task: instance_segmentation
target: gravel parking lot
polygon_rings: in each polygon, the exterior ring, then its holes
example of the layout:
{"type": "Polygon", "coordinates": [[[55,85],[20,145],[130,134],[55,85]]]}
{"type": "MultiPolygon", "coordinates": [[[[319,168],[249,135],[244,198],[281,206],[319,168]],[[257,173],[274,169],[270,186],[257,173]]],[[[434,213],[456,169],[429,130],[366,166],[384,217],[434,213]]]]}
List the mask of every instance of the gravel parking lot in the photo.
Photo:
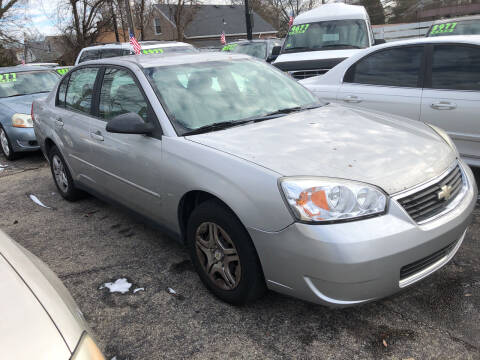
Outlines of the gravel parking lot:
{"type": "Polygon", "coordinates": [[[8,162],[0,155],[1,228],[22,245],[46,262],[65,284],[80,307],[108,359],[156,359],[179,358],[202,359],[225,358],[268,359],[286,358],[357,359],[480,359],[480,206],[475,211],[475,217],[460,251],[450,263],[431,277],[395,296],[356,308],[333,310],[269,292],[263,299],[245,307],[232,307],[216,299],[204,288],[195,272],[183,247],[160,232],[132,218],[128,212],[91,197],[75,203],[64,201],[56,190],[47,164],[39,153],[24,156],[16,162],[8,162]],[[133,285],[127,294],[110,294],[107,289],[99,289],[102,284],[126,277],[133,285]],[[30,199],[31,193],[49,208],[40,207],[30,199]],[[167,293],[168,286],[176,291],[177,295],[167,293]],[[133,293],[138,288],[145,289],[133,293]]]}

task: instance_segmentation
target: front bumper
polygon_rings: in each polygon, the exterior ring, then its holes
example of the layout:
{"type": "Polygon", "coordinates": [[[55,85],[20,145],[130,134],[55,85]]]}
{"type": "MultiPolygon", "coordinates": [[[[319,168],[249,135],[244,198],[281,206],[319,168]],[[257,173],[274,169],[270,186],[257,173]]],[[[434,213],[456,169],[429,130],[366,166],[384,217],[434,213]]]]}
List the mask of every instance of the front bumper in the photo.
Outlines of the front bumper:
{"type": "Polygon", "coordinates": [[[40,149],[37,141],[34,130],[33,128],[20,128],[9,126],[5,128],[8,137],[13,148],[13,152],[36,151],[40,149]]]}
{"type": "Polygon", "coordinates": [[[254,229],[248,229],[261,261],[267,285],[270,289],[309,301],[333,307],[349,306],[370,301],[390,295],[436,271],[451,259],[459,248],[471,219],[477,198],[477,190],[473,174],[467,166],[462,164],[468,182],[467,189],[462,201],[452,210],[439,218],[421,225],[415,223],[395,200],[390,199],[389,209],[386,215],[363,220],[329,225],[312,225],[295,223],[279,232],[265,232],[254,229]],[[421,270],[405,279],[400,278],[401,268],[429,256],[450,245],[448,253],[438,259],[425,271],[421,270]]]}

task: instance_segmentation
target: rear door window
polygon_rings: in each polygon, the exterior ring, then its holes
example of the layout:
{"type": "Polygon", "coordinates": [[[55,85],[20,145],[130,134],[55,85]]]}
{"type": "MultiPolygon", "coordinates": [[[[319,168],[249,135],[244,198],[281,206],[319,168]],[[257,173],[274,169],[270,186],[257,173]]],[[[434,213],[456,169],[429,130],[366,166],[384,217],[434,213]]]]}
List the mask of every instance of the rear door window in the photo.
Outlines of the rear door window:
{"type": "Polygon", "coordinates": [[[98,50],[87,50],[83,51],[81,56],[78,62],[79,63],[87,61],[99,59],[100,57],[100,51],[98,50]]]}
{"type": "Polygon", "coordinates": [[[403,87],[417,87],[421,70],[423,54],[424,50],[423,46],[415,46],[411,47],[402,47],[389,49],[376,52],[362,59],[349,69],[345,77],[344,81],[354,83],[373,85],[403,87]]]}
{"type": "Polygon", "coordinates": [[[66,95],[65,105],[67,109],[81,112],[86,114],[90,114],[93,94],[93,89],[97,74],[99,70],[98,68],[89,67],[76,70],[71,73],[66,95]]]}
{"type": "Polygon", "coordinates": [[[434,45],[432,68],[432,88],[436,89],[469,90],[480,91],[480,48],[472,46],[452,45],[434,45]]]}

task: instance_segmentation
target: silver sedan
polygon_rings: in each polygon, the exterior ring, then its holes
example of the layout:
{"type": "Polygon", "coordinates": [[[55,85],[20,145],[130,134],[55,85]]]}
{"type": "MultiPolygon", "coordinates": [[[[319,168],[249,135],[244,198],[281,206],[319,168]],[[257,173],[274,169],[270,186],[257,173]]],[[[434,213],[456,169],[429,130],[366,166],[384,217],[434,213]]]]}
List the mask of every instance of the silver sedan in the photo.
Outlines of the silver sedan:
{"type": "Polygon", "coordinates": [[[0,301],[1,312],[0,333],[0,345],[3,359],[28,360],[34,359],[51,360],[104,360],[103,355],[89,334],[87,326],[80,311],[65,287],[52,271],[36,257],[0,231],[0,301]]]}
{"type": "Polygon", "coordinates": [[[39,144],[50,163],[54,180],[63,197],[69,200],[79,199],[85,191],[122,205],[163,228],[185,244],[202,281],[218,297],[233,304],[241,304],[261,296],[267,288],[310,301],[331,306],[347,306],[382,298],[425,278],[448,262],[461,246],[476,200],[477,190],[471,171],[462,161],[449,137],[441,129],[418,122],[322,103],[309,91],[273,67],[244,55],[203,53],[190,55],[129,57],[88,62],[71,70],[46,100],[34,101],[32,115],[39,144]]]}

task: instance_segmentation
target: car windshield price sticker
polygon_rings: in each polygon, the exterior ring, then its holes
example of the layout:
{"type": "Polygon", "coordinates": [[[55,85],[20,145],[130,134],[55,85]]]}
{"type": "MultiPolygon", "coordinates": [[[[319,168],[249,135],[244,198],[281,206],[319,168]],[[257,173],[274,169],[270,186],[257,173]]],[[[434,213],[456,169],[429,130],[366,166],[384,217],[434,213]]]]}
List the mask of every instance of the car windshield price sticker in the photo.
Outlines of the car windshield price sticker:
{"type": "Polygon", "coordinates": [[[0,74],[0,83],[2,83],[15,82],[17,78],[16,73],[3,73],[5,74],[0,74]]]}
{"type": "Polygon", "coordinates": [[[59,69],[56,69],[56,72],[61,75],[67,74],[66,73],[70,70],[67,68],[63,68],[59,69]]]}
{"type": "Polygon", "coordinates": [[[142,52],[144,54],[160,54],[164,52],[165,51],[161,48],[156,48],[152,49],[143,49],[142,52]]]}
{"type": "Polygon", "coordinates": [[[235,48],[236,48],[238,44],[231,44],[224,46],[222,49],[222,51],[231,51],[235,48]]]}
{"type": "Polygon", "coordinates": [[[451,22],[453,23],[449,23],[434,25],[431,31],[430,35],[442,34],[447,33],[453,33],[457,25],[457,22],[451,22]]]}
{"type": "Polygon", "coordinates": [[[311,24],[304,24],[300,25],[296,25],[292,26],[288,33],[288,35],[293,35],[302,34],[306,32],[310,25],[311,24]]]}

